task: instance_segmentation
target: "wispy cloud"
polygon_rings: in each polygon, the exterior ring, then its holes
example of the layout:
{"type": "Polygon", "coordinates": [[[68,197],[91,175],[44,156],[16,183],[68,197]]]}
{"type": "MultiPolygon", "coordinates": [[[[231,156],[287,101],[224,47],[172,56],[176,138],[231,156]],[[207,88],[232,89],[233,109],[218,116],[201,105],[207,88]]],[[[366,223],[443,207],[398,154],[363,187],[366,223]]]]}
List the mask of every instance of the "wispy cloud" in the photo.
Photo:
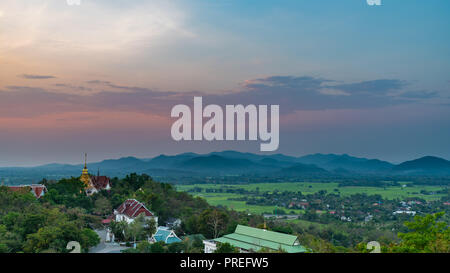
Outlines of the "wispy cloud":
{"type": "Polygon", "coordinates": [[[187,36],[194,35],[182,26],[182,21],[185,14],[167,1],[158,0],[147,2],[140,1],[139,5],[128,3],[124,4],[119,1],[83,1],[82,5],[75,7],[66,6],[65,1],[52,1],[38,0],[34,1],[12,0],[0,2],[0,9],[3,15],[2,19],[8,22],[3,34],[0,38],[0,51],[21,48],[34,48],[39,51],[45,48],[51,49],[78,50],[106,50],[127,49],[148,44],[162,38],[167,34],[187,36]]]}
{"type": "Polygon", "coordinates": [[[349,83],[345,84],[333,85],[326,88],[330,88],[343,91],[348,93],[357,94],[380,95],[384,95],[391,91],[396,90],[400,90],[406,86],[407,82],[397,79],[378,79],[376,80],[365,81],[354,83],[349,83]]]}
{"type": "Polygon", "coordinates": [[[145,113],[163,116],[167,116],[173,106],[177,104],[191,104],[194,96],[203,96],[205,105],[212,103],[221,105],[230,104],[278,104],[283,114],[304,110],[356,109],[377,108],[411,103],[411,98],[415,102],[437,96],[436,92],[408,92],[402,89],[408,84],[400,80],[375,80],[363,82],[340,84],[333,84],[338,81],[316,77],[304,76],[299,77],[291,76],[272,76],[245,81],[241,86],[241,90],[217,94],[187,91],[156,91],[150,88],[117,84],[109,81],[93,80],[77,85],[62,83],[55,84],[50,88],[35,87],[15,85],[6,87],[4,91],[0,91],[0,116],[37,116],[51,113],[85,111],[108,111],[112,109],[116,111],[145,113]],[[390,94],[394,90],[399,94],[390,94]]]}
{"type": "Polygon", "coordinates": [[[56,78],[55,76],[51,75],[44,75],[28,74],[23,74],[18,76],[25,79],[51,79],[56,78]]]}
{"type": "Polygon", "coordinates": [[[405,92],[398,95],[401,97],[412,99],[429,99],[439,97],[439,93],[435,91],[408,91],[410,92],[405,92]]]}

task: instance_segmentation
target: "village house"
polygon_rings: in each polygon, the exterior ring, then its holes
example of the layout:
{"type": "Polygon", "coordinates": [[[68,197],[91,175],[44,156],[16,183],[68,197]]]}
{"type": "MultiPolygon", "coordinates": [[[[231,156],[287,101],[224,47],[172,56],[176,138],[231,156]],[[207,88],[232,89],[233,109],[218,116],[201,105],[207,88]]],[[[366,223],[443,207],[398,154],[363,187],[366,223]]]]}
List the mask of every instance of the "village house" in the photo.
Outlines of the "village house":
{"type": "Polygon", "coordinates": [[[394,215],[402,214],[406,214],[414,216],[416,215],[416,211],[406,210],[396,210],[398,211],[394,211],[393,214],[394,215]]]}
{"type": "Polygon", "coordinates": [[[308,250],[300,245],[298,238],[295,236],[277,232],[240,225],[237,225],[234,233],[226,235],[222,237],[211,240],[204,240],[204,253],[213,253],[217,248],[217,243],[228,243],[239,249],[240,253],[247,253],[256,252],[262,249],[268,249],[272,251],[277,251],[281,250],[290,253],[300,253],[305,252],[308,250]]]}
{"type": "Polygon", "coordinates": [[[175,229],[181,226],[182,221],[180,220],[182,219],[176,218],[170,217],[172,218],[170,218],[166,221],[165,225],[171,229],[175,229]]]}
{"type": "Polygon", "coordinates": [[[155,214],[148,210],[144,204],[140,202],[135,199],[129,199],[124,202],[116,209],[114,211],[114,221],[125,221],[129,223],[133,222],[138,216],[142,214],[147,221],[153,219],[158,224],[158,218],[155,214]]]}
{"type": "Polygon", "coordinates": [[[37,184],[33,184],[29,185],[25,185],[13,186],[8,186],[8,187],[11,191],[18,192],[24,192],[29,191],[38,199],[45,195],[46,192],[47,194],[47,189],[45,185],[37,184]]]}
{"type": "MultiPolygon", "coordinates": [[[[113,221],[119,222],[124,221],[129,224],[133,222],[138,216],[143,215],[145,220],[154,220],[156,224],[156,228],[158,228],[158,217],[154,213],[147,209],[145,205],[135,199],[128,199],[121,204],[118,208],[114,210],[113,214],[108,217],[108,218],[103,220],[102,223],[107,226],[113,221]]],[[[106,228],[106,242],[113,242],[115,238],[113,233],[111,232],[110,228],[106,228]]]]}
{"type": "MultiPolygon", "coordinates": [[[[141,215],[143,216],[145,220],[154,220],[156,224],[156,232],[147,240],[151,243],[162,242],[169,244],[182,241],[175,233],[170,227],[162,226],[158,227],[158,217],[154,213],[147,209],[145,205],[135,199],[129,199],[124,202],[116,209],[114,210],[113,214],[106,219],[101,222],[107,226],[112,221],[124,221],[128,223],[132,223],[135,219],[141,215]]],[[[114,236],[109,228],[107,228],[106,241],[109,242],[114,241],[114,236]]],[[[170,223],[174,226],[181,224],[181,219],[172,218],[170,223]]]]}

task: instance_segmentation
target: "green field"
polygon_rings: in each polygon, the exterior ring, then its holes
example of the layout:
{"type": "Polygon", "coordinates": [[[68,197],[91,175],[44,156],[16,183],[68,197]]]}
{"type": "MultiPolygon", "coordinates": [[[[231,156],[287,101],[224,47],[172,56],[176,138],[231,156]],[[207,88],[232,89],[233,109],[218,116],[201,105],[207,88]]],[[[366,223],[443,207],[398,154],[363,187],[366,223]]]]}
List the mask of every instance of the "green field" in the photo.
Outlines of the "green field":
{"type": "Polygon", "coordinates": [[[273,213],[275,209],[283,209],[286,213],[290,213],[292,210],[296,214],[302,213],[302,211],[297,209],[289,210],[284,208],[280,208],[275,206],[268,206],[248,205],[243,201],[228,200],[228,198],[238,197],[241,196],[237,194],[223,193],[202,193],[197,195],[202,197],[206,199],[208,203],[215,206],[220,206],[218,205],[229,207],[227,208],[233,209],[237,211],[247,211],[252,214],[258,214],[269,213],[269,214],[273,213]]]}
{"type": "MultiPolygon", "coordinates": [[[[415,197],[427,200],[437,200],[443,196],[439,194],[427,195],[419,193],[423,190],[430,192],[434,192],[446,188],[442,186],[430,186],[414,185],[407,187],[388,187],[384,188],[374,187],[338,187],[338,183],[326,183],[291,182],[287,183],[261,183],[233,185],[225,184],[205,184],[183,185],[177,185],[177,190],[183,191],[187,191],[193,188],[198,187],[204,189],[216,189],[226,187],[236,189],[240,188],[252,191],[259,189],[260,192],[272,192],[276,190],[280,191],[301,192],[304,194],[309,194],[324,190],[332,194],[337,188],[342,196],[346,196],[359,193],[365,193],[369,195],[379,194],[386,199],[393,199],[397,198],[402,199],[409,197],[415,197]]],[[[198,196],[202,196],[212,205],[216,206],[221,205],[239,211],[248,211],[254,214],[260,214],[265,212],[272,213],[276,207],[274,206],[268,206],[246,205],[244,201],[238,201],[228,200],[228,198],[235,198],[240,196],[240,194],[230,193],[193,193],[198,196]]],[[[301,213],[301,210],[293,210],[296,214],[301,213]]],[[[288,214],[291,210],[284,209],[288,214]]],[[[406,182],[400,184],[411,184],[406,182]]]]}

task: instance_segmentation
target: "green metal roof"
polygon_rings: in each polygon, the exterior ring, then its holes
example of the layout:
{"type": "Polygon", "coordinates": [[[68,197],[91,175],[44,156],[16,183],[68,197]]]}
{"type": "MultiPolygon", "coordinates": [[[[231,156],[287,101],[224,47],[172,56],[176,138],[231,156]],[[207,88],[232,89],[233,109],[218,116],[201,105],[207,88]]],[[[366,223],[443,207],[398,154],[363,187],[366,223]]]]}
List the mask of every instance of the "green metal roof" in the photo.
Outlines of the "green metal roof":
{"type": "Polygon", "coordinates": [[[269,231],[268,230],[255,228],[241,225],[238,225],[236,228],[235,233],[263,239],[266,240],[271,241],[282,244],[290,245],[294,245],[297,239],[297,237],[293,235],[285,234],[277,232],[269,231]]]}
{"type": "Polygon", "coordinates": [[[298,244],[294,245],[297,241],[297,237],[296,236],[260,229],[239,225],[238,225],[234,233],[226,235],[220,238],[214,239],[215,241],[223,243],[229,243],[234,246],[244,249],[253,251],[257,251],[263,248],[268,248],[274,250],[279,250],[280,248],[289,253],[295,253],[306,252],[306,249],[302,246],[298,244]]]}
{"type": "Polygon", "coordinates": [[[261,247],[243,242],[238,241],[230,239],[225,237],[220,237],[222,238],[218,238],[214,239],[214,241],[222,243],[228,243],[234,246],[235,247],[242,248],[242,249],[255,251],[255,252],[261,249],[261,247]]]}

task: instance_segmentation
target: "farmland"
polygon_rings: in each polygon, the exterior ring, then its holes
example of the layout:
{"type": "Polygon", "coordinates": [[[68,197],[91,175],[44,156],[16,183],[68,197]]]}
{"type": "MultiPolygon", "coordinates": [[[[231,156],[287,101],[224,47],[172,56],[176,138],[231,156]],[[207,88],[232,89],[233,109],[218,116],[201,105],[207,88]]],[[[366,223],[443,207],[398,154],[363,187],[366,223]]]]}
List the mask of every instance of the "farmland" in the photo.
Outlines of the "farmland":
{"type": "MultiPolygon", "coordinates": [[[[391,187],[365,187],[359,186],[339,187],[337,183],[318,183],[300,182],[294,183],[291,182],[287,183],[261,183],[232,185],[226,184],[206,184],[178,185],[177,189],[181,191],[188,191],[195,195],[203,197],[212,205],[218,206],[219,205],[240,211],[248,210],[249,212],[257,214],[266,213],[272,213],[276,208],[276,206],[270,206],[248,205],[243,201],[229,200],[241,197],[244,195],[235,192],[231,193],[225,192],[211,192],[222,189],[223,191],[241,189],[248,191],[261,193],[278,191],[279,192],[300,192],[305,195],[325,191],[328,193],[338,193],[342,196],[349,196],[355,194],[381,195],[383,199],[394,200],[392,199],[418,198],[430,201],[437,200],[445,194],[435,193],[447,187],[443,186],[436,186],[416,185],[406,182],[400,184],[406,187],[393,186],[391,187]],[[195,192],[196,189],[202,189],[201,192],[195,192]]],[[[301,210],[289,209],[288,212],[301,213],[301,210]]]]}

